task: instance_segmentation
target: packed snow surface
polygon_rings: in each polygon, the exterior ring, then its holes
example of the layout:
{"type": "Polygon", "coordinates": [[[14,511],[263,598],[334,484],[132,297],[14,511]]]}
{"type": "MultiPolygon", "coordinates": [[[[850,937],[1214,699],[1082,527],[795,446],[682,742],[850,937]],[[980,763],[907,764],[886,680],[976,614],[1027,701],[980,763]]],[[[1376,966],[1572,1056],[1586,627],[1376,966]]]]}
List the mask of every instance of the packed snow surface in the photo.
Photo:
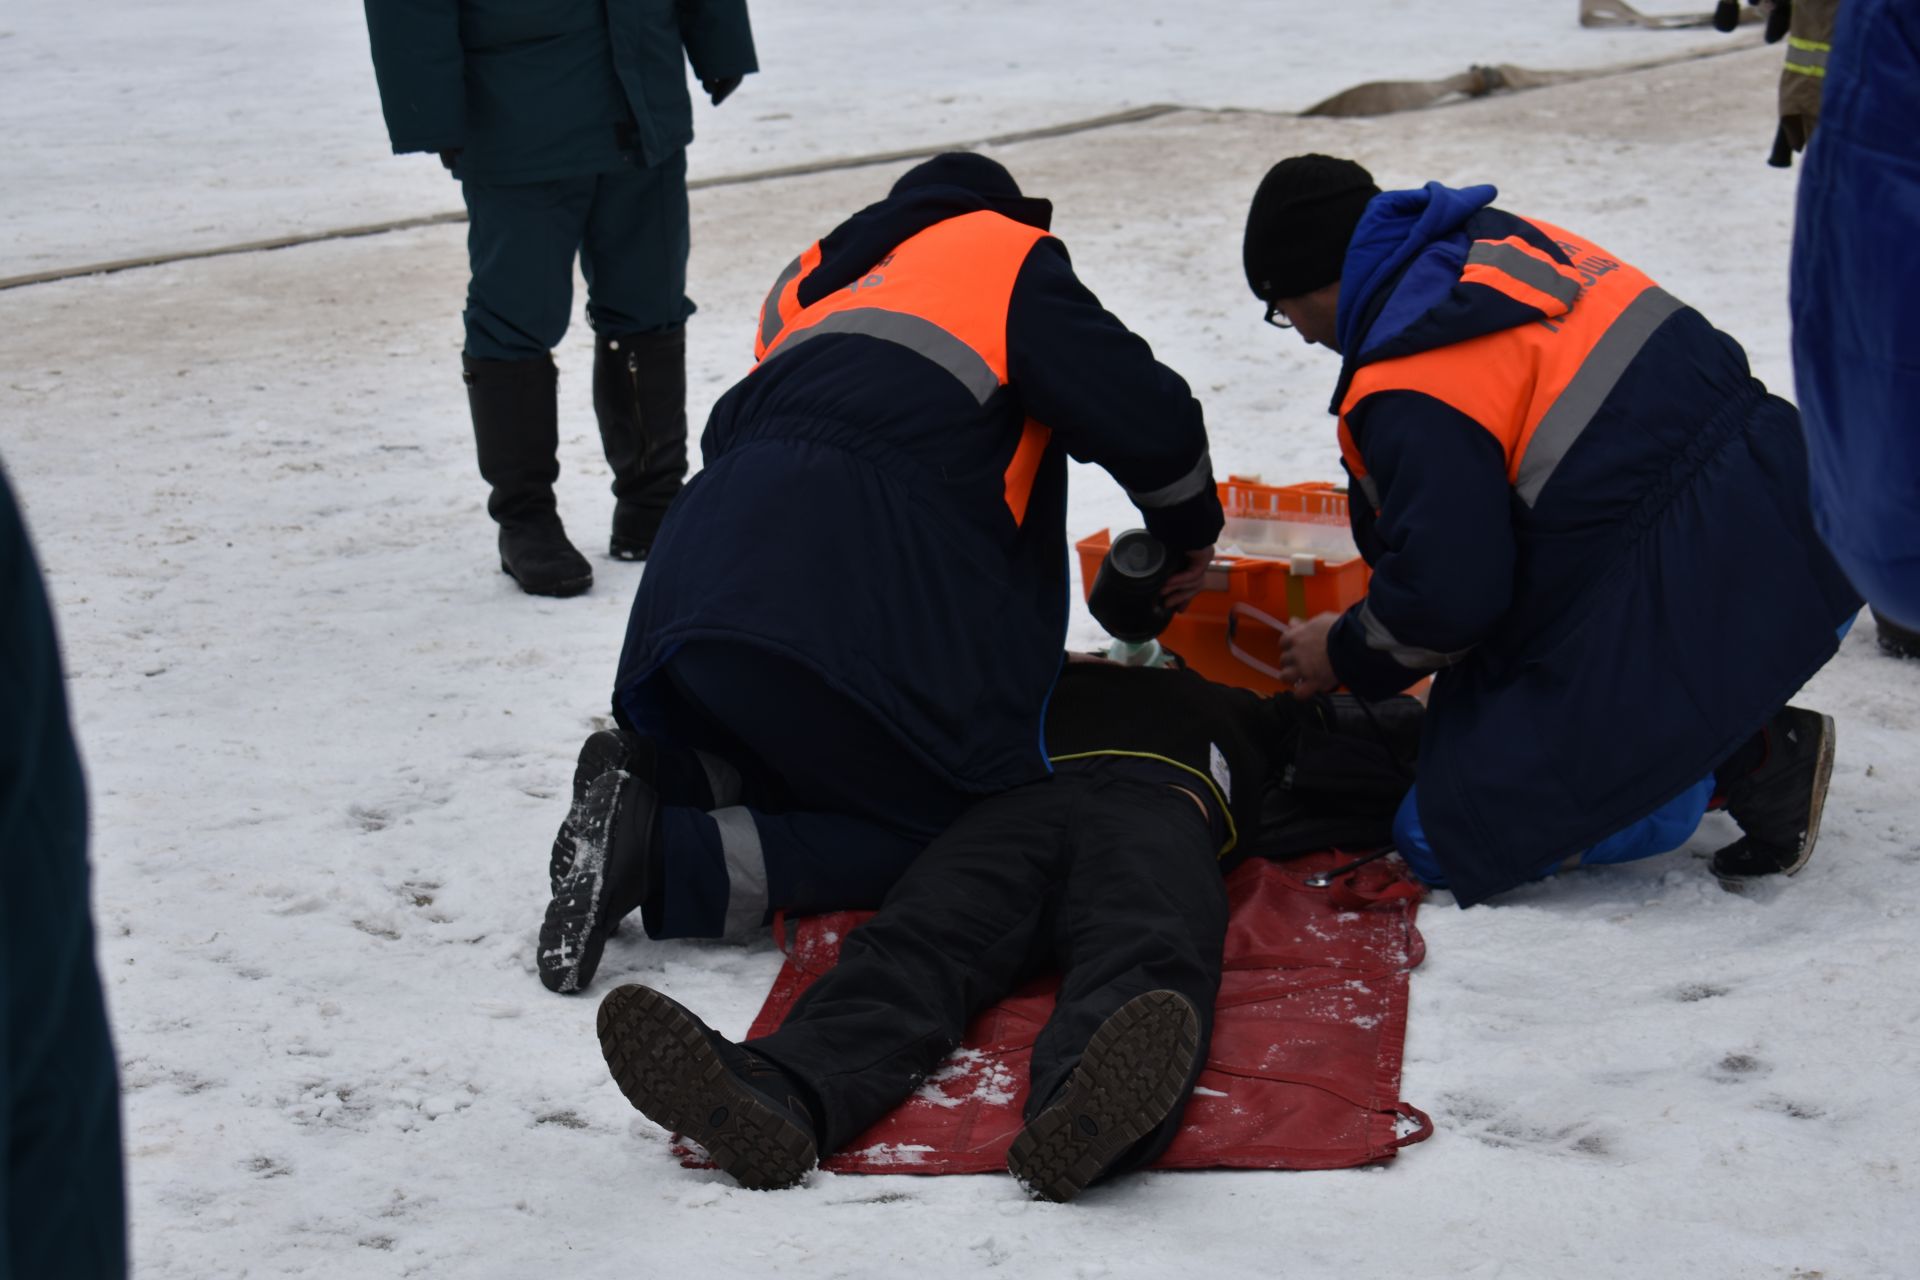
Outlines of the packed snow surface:
{"type": "MultiPolygon", "coordinates": [[[[57,607],[93,804],[96,920],[121,1062],[136,1273],[154,1280],[219,1277],[1124,1276],[1873,1280],[1914,1275],[1920,1048],[1919,666],[1880,657],[1865,620],[1800,698],[1838,717],[1839,759],[1819,853],[1798,878],[1729,895],[1701,861],[1732,829],[1719,818],[1672,856],[1536,885],[1463,913],[1442,893],[1422,913],[1430,956],[1415,977],[1403,1096],[1433,1113],[1437,1135],[1371,1171],[1142,1175],[1061,1207],[1027,1202],[1007,1177],[830,1177],[770,1195],[675,1165],[662,1132],[630,1110],[609,1081],[593,1036],[594,999],[549,996],[532,972],[548,854],[579,741],[601,717],[639,567],[596,558],[594,592],[567,602],[525,598],[497,571],[458,380],[464,230],[447,226],[0,291],[0,449],[32,523],[57,607]]],[[[1240,219],[1265,166],[1304,149],[1355,155],[1388,184],[1495,182],[1504,206],[1575,228],[1642,267],[1744,342],[1760,378],[1790,392],[1785,285],[1795,173],[1765,168],[1777,48],[1368,122],[1303,121],[1283,114],[1361,80],[1448,74],[1474,62],[1594,67],[1727,46],[1710,32],[1583,32],[1572,0],[1202,1],[1175,7],[970,0],[937,7],[825,0],[757,6],[763,72],[717,113],[701,104],[693,170],[705,176],[1000,134],[1165,101],[1191,110],[992,152],[1058,208],[1056,225],[1087,282],[1191,381],[1207,408],[1217,469],[1287,481],[1339,476],[1326,405],[1334,358],[1264,326],[1239,272],[1240,219]]],[[[356,4],[13,0],[0,15],[0,276],[458,208],[458,192],[430,158],[388,156],[356,4]]],[[[696,192],[689,365],[695,422],[749,363],[754,307],[794,252],[893,181],[895,164],[696,192]]],[[[630,980],[660,986],[735,1036],[748,1025],[780,961],[772,943],[650,943],[629,929],[611,944],[593,992],[630,980]]],[[[562,348],[562,510],[583,546],[598,551],[611,505],[588,400],[591,336],[578,320],[562,348]]],[[[1134,523],[1124,495],[1102,472],[1075,470],[1071,533],[1134,523]]],[[[1072,640],[1098,637],[1077,605],[1072,640]]]]}

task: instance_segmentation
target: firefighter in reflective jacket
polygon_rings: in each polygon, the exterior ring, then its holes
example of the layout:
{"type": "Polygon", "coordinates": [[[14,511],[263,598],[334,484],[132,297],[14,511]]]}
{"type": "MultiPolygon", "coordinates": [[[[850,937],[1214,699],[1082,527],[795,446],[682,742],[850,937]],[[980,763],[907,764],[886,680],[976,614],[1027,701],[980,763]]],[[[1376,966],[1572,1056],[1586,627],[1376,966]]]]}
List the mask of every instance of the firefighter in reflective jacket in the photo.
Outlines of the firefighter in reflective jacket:
{"type": "Polygon", "coordinates": [[[1374,571],[1366,598],[1346,613],[1300,622],[1283,639],[1283,668],[1303,695],[1342,683],[1365,695],[1387,693],[1436,672],[1417,785],[1396,821],[1396,843],[1415,870],[1468,905],[1572,862],[1622,862],[1679,847],[1710,805],[1725,804],[1745,834],[1713,859],[1722,881],[1798,871],[1813,849],[1832,762],[1833,720],[1785,703],[1831,656],[1860,603],[1811,527],[1805,447],[1796,411],[1753,379],[1740,346],[1620,257],[1572,233],[1492,208],[1492,186],[1384,192],[1351,160],[1301,155],[1273,167],[1252,202],[1244,245],[1248,279],[1269,320],[1343,356],[1331,410],[1353,490],[1354,535],[1374,571]]]}
{"type": "Polygon", "coordinates": [[[617,730],[583,751],[576,805],[555,847],[552,902],[540,949],[542,976],[563,991],[583,986],[605,930],[638,907],[652,936],[711,936],[756,927],[772,912],[874,906],[908,860],[976,798],[1046,776],[1043,716],[1062,658],[1069,604],[1065,520],[1068,456],[1102,465],[1127,491],[1149,530],[1188,561],[1169,587],[1177,604],[1196,592],[1221,521],[1200,407],[1183,381],[1093,298],[1048,230],[1050,204],[1024,196],[1004,167],[981,156],[948,153],[908,171],[885,199],[854,215],[780,271],[758,317],[755,368],[716,403],[703,440],[705,465],[668,513],[634,603],[613,697],[617,730]],[[570,852],[604,826],[590,776],[624,772],[604,874],[570,852]]]}

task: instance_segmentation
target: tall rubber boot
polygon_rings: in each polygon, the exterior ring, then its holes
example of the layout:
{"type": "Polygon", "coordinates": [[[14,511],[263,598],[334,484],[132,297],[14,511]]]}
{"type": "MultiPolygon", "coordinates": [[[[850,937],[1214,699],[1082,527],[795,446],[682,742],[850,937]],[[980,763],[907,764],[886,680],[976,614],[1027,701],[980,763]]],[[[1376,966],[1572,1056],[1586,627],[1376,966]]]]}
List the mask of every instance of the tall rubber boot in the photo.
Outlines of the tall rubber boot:
{"type": "Polygon", "coordinates": [[[688,464],[684,326],[653,333],[597,336],[594,378],[594,403],[606,457],[613,472],[612,489],[616,502],[608,553],[617,560],[646,560],[666,511],[681,488],[688,464]]]}
{"type": "Polygon", "coordinates": [[[557,512],[552,486],[558,477],[557,372],[549,355],[527,361],[485,361],[462,356],[481,474],[491,487],[487,511],[499,526],[500,566],[530,595],[573,596],[592,586],[591,566],[569,542],[557,512]]]}

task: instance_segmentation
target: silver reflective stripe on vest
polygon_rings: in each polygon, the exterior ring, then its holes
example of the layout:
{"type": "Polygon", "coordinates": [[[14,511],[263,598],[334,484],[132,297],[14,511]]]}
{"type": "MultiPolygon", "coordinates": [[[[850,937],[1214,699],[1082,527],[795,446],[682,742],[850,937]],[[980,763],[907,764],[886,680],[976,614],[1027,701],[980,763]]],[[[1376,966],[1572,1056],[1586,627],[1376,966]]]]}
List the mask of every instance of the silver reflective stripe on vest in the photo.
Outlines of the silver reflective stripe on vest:
{"type": "Polygon", "coordinates": [[[1209,489],[1212,477],[1209,451],[1204,448],[1196,465],[1184,476],[1172,483],[1152,491],[1128,491],[1129,497],[1141,511],[1171,507],[1187,501],[1209,489]]]}
{"type": "Polygon", "coordinates": [[[1374,478],[1370,474],[1355,477],[1355,481],[1369,505],[1377,512],[1381,509],[1380,491],[1374,478]]]}
{"type": "Polygon", "coordinates": [[[959,338],[930,321],[914,315],[875,308],[862,308],[834,313],[794,333],[766,358],[772,359],[812,339],[831,334],[857,334],[878,338],[904,346],[940,366],[959,380],[978,403],[984,404],[999,389],[1000,381],[985,359],[959,338]]]}
{"type": "Polygon", "coordinates": [[[785,267],[777,278],[764,303],[762,311],[761,343],[763,348],[770,344],[784,327],[779,308],[779,300],[786,286],[799,275],[802,267],[801,258],[797,257],[785,267]]]}
{"type": "Polygon", "coordinates": [[[750,811],[742,806],[714,810],[710,815],[718,827],[729,883],[724,936],[732,937],[756,931],[763,922],[768,906],[767,875],[760,836],[750,811]]]}
{"type": "Polygon", "coordinates": [[[1581,436],[1657,327],[1685,304],[1655,285],[1642,292],[1610,325],[1537,426],[1520,465],[1515,483],[1516,492],[1527,507],[1532,508],[1563,459],[1581,436]]]}
{"type": "Polygon", "coordinates": [[[1370,601],[1363,601],[1358,614],[1367,646],[1371,649],[1384,652],[1402,666],[1412,670],[1431,671],[1455,665],[1466,657],[1471,650],[1464,650],[1453,653],[1443,653],[1404,644],[1374,615],[1370,601]]]}
{"type": "Polygon", "coordinates": [[[1533,288],[1554,298],[1569,308],[1576,302],[1581,287],[1578,282],[1562,275],[1549,264],[1509,244],[1476,242],[1469,251],[1466,263],[1491,266],[1533,288]]]}

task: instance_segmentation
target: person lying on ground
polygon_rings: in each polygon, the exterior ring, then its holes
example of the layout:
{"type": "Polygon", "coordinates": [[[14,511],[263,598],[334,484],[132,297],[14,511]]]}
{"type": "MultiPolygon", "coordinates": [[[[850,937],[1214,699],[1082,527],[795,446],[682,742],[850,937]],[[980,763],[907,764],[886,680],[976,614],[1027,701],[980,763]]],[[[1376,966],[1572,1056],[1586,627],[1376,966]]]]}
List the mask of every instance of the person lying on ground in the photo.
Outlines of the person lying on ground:
{"type": "Polygon", "coordinates": [[[1799,414],[1752,376],[1740,345],[1627,262],[1575,233],[1495,208],[1493,186],[1382,191],[1354,161],[1307,154],[1274,165],[1252,199],[1243,247],[1248,281],[1272,322],[1343,356],[1331,407],[1356,500],[1350,504],[1356,540],[1373,573],[1361,603],[1288,628],[1280,667],[1300,693],[1343,686],[1376,697],[1436,672],[1417,785],[1401,807],[1394,844],[1418,874],[1470,906],[1564,864],[1622,862],[1678,848],[1711,805],[1723,803],[1745,834],[1712,857],[1724,884],[1800,870],[1814,849],[1834,756],[1833,718],[1786,702],[1828,659],[1862,603],[1815,532],[1799,414]]]}
{"type": "MultiPolygon", "coordinates": [[[[702,442],[705,466],[674,501],[650,550],[615,679],[612,711],[619,728],[706,753],[716,772],[691,769],[686,790],[635,799],[665,830],[667,876],[683,886],[648,926],[654,936],[714,936],[758,921],[771,906],[799,910],[876,904],[905,864],[975,799],[1047,775],[1041,728],[1066,632],[1070,591],[1063,554],[1069,455],[1107,469],[1183,566],[1164,588],[1175,606],[1196,593],[1222,523],[1201,409],[1185,383],[1083,285],[1049,227],[1051,204],[1025,195],[1004,167],[982,156],[950,152],[909,169],[886,195],[801,252],[776,281],[762,308],[752,371],[717,401],[702,442]]],[[[537,958],[543,982],[555,991],[577,991],[588,979],[598,903],[569,872],[577,833],[568,820],[549,863],[552,899],[537,958]]],[[[616,800],[610,792],[584,806],[596,822],[616,800]]],[[[589,746],[580,759],[587,774],[602,767],[589,746]]],[[[648,761],[624,760],[625,771],[645,777],[648,761]]]]}
{"type": "MultiPolygon", "coordinates": [[[[1008,1168],[1035,1197],[1066,1202],[1096,1180],[1148,1164],[1171,1142],[1209,1044],[1229,909],[1218,860],[1251,835],[1271,786],[1342,717],[1332,699],[1303,704],[1210,683],[1192,671],[1071,663],[1060,680],[1047,722],[1055,775],[978,802],[910,865],[874,916],[847,935],[838,963],[807,990],[773,1034],[735,1045],[664,993],[639,984],[617,987],[600,1004],[598,1034],[612,1077],[631,1104],[658,1123],[701,1144],[719,1167],[750,1189],[790,1187],[908,1096],[960,1041],[970,1019],[1028,978],[1053,967],[1062,971],[1056,1007],[1033,1047],[1026,1124],[1009,1151],[1008,1168]]],[[[1419,703],[1402,697],[1373,717],[1351,716],[1353,745],[1387,722],[1402,737],[1418,729],[1419,703]]]]}

